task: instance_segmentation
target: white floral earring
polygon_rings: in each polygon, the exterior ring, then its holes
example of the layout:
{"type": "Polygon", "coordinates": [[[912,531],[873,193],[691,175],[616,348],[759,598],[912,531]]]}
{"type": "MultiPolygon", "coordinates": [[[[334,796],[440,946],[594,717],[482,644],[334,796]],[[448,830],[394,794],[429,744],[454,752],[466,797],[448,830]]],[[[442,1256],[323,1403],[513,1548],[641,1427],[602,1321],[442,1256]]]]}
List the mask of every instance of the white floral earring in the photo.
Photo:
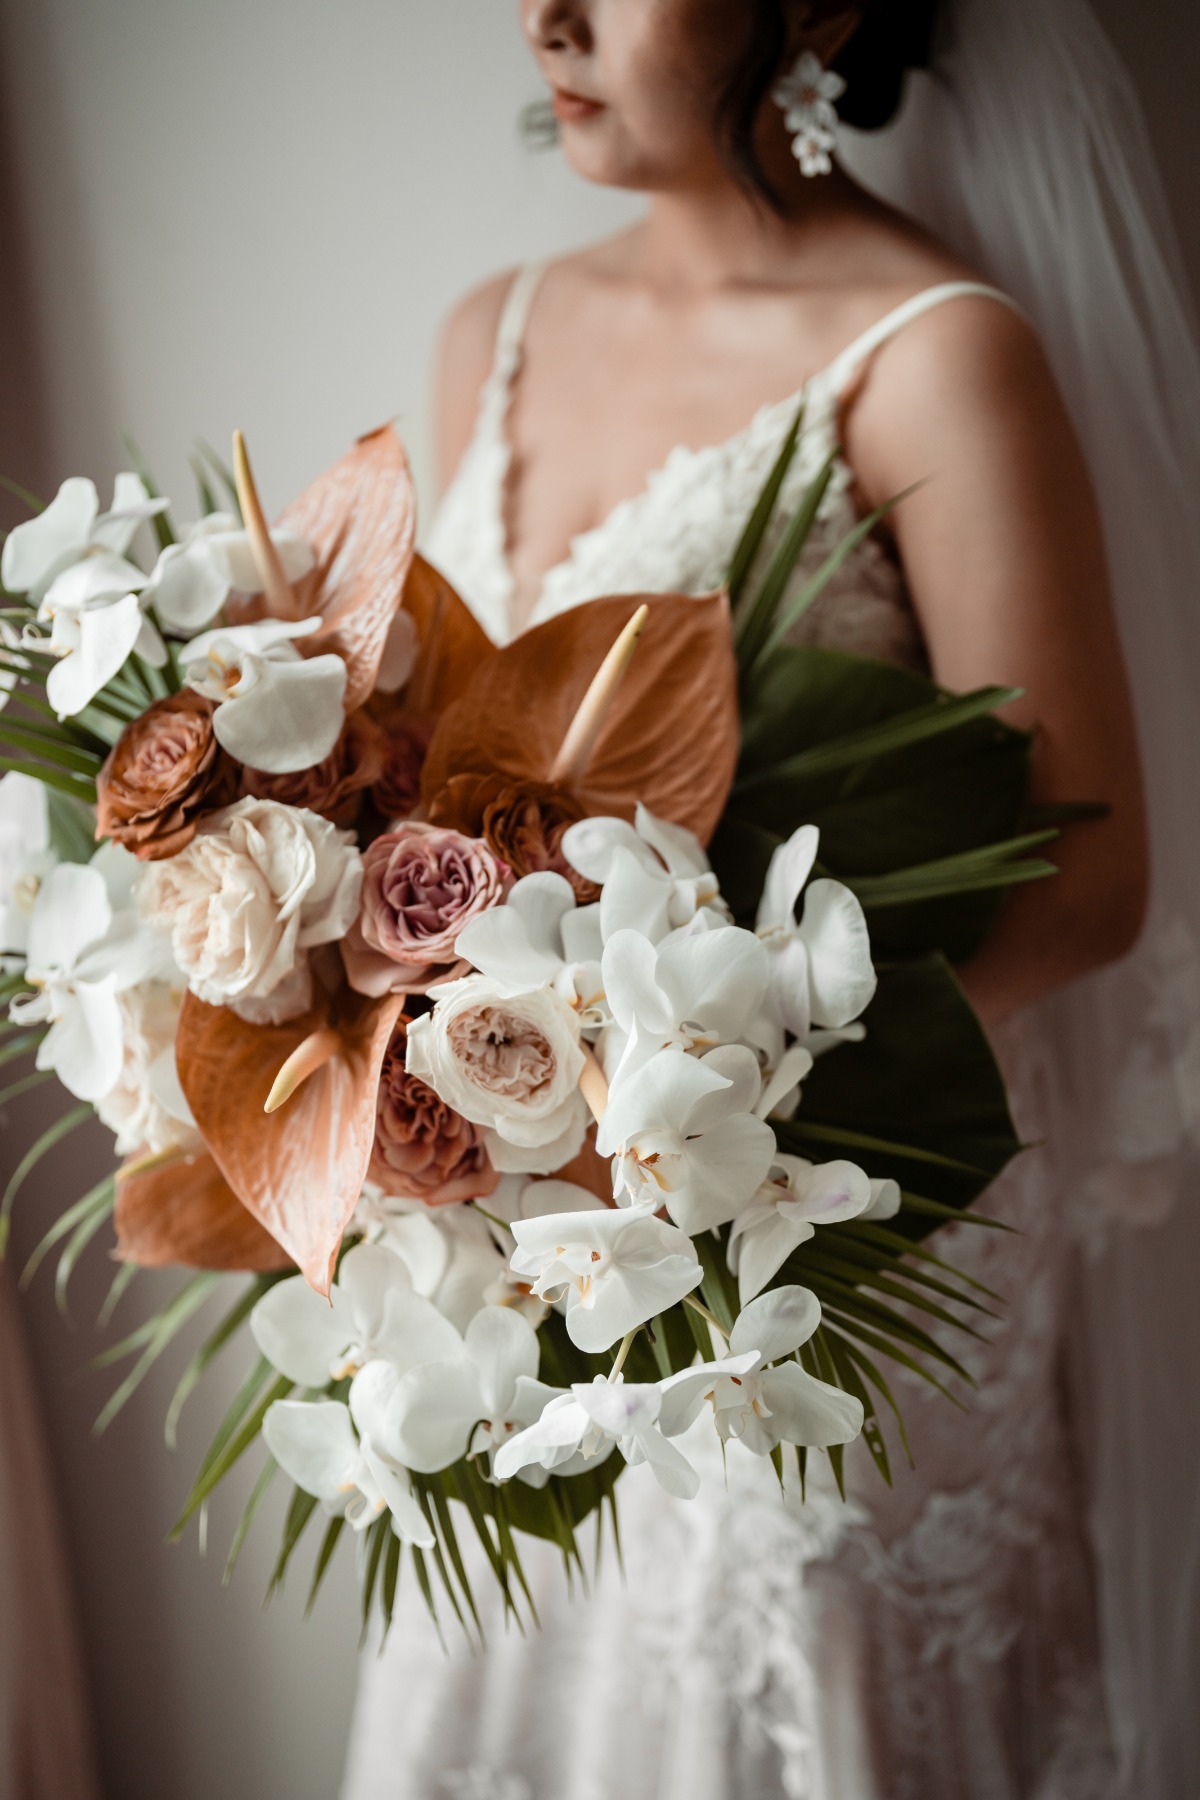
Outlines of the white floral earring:
{"type": "Polygon", "coordinates": [[[832,69],[825,68],[813,52],[806,49],[798,58],[791,69],[772,90],[772,98],[783,111],[785,126],[793,135],[791,148],[804,176],[809,177],[830,173],[833,167],[831,153],[835,149],[838,118],[836,102],[845,90],[845,80],[832,69]]]}

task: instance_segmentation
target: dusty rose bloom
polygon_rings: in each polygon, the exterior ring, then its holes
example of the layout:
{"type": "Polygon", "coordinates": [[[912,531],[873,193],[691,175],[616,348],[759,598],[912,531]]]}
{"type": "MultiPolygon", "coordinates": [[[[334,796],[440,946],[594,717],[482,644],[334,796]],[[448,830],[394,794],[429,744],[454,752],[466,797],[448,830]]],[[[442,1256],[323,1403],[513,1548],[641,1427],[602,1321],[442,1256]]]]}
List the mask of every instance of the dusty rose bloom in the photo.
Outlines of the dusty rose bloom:
{"type": "Polygon", "coordinates": [[[431,1207],[490,1195],[498,1180],[476,1127],[443,1102],[430,1086],[405,1070],[406,1030],[402,1023],[396,1030],[383,1063],[377,1103],[376,1128],[369,1175],[386,1193],[420,1200],[431,1207]]]}
{"type": "Polygon", "coordinates": [[[564,787],[495,773],[487,775],[457,775],[429,802],[430,819],[482,837],[518,877],[546,869],[562,875],[569,881],[581,905],[598,900],[600,890],[567,862],[560,845],[567,827],[587,816],[577,797],[564,787]]]}
{"type": "Polygon", "coordinates": [[[455,954],[455,940],[469,920],[502,901],[508,870],[484,842],[438,826],[408,822],[374,840],[363,856],[363,886],[359,917],[342,944],[343,956],[351,986],[374,997],[389,991],[421,992],[430,984],[465,972],[467,965],[455,954]]]}
{"type": "Polygon", "coordinates": [[[212,729],[214,702],[187,688],[157,701],[123,730],[97,777],[96,838],[109,837],[143,860],[153,861],[173,856],[190,843],[203,816],[229,803],[236,796],[237,767],[219,746],[212,729]]]}
{"type": "Polygon", "coordinates": [[[399,819],[409,817],[416,812],[419,803],[421,774],[435,721],[398,719],[383,723],[385,742],[383,769],[371,789],[371,798],[378,812],[386,819],[399,819]]]}
{"type": "Polygon", "coordinates": [[[314,811],[341,827],[353,826],[361,807],[365,790],[378,780],[385,766],[385,740],[377,723],[361,708],[347,716],[343,729],[330,754],[310,769],[276,775],[247,768],[242,771],[242,793],[314,811]]]}

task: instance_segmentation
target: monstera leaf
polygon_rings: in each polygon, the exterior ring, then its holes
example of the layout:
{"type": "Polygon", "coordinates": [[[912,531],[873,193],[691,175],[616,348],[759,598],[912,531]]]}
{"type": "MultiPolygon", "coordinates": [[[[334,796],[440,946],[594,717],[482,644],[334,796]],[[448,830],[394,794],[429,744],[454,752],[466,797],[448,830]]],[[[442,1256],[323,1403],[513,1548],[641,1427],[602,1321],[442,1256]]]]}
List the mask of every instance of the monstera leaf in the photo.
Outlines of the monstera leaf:
{"type": "Polygon", "coordinates": [[[592,681],[614,643],[641,606],[648,608],[642,633],[576,791],[585,813],[632,817],[637,803],[708,840],[718,820],[734,773],[740,730],[727,598],[721,594],[698,599],[682,596],[624,596],[594,601],[560,615],[531,630],[481,664],[460,698],[445,711],[431,741],[421,788],[427,806],[456,777],[498,772],[517,780],[546,781],[592,681]]]}

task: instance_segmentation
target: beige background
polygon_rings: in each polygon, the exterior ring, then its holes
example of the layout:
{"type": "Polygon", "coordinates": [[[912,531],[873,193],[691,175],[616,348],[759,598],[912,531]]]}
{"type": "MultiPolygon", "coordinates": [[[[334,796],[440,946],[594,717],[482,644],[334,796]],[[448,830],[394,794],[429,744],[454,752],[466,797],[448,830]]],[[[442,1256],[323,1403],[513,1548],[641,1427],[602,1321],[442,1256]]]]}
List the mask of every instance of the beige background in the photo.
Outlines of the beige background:
{"type": "MultiPolygon", "coordinates": [[[[46,492],[67,472],[89,472],[105,487],[120,462],[119,428],[133,429],[168,491],[185,494],[190,433],[224,446],[235,423],[247,430],[269,503],[281,504],[361,430],[395,414],[425,477],[425,377],[437,319],[461,289],[491,270],[612,228],[635,210],[629,198],[584,190],[553,157],[532,156],[517,143],[516,114],[538,91],[507,0],[0,0],[0,470],[46,492]]],[[[73,1306],[77,1329],[64,1329],[44,1275],[26,1302],[78,1584],[105,1768],[120,1800],[320,1800],[335,1793],[352,1693],[357,1630],[349,1562],[335,1566],[313,1623],[301,1626],[303,1579],[263,1613],[277,1515],[267,1508],[229,1591],[220,1586],[231,1508],[214,1507],[207,1560],[162,1541],[236,1369],[196,1402],[176,1460],[166,1456],[158,1434],[178,1354],[99,1443],[88,1434],[108,1379],[83,1375],[109,1273],[101,1254],[79,1273],[73,1306]]],[[[1099,9],[1141,85],[1194,281],[1200,283],[1194,196],[1200,140],[1193,85],[1200,62],[1200,17],[1187,0],[1104,0],[1099,9]]],[[[27,1190],[17,1216],[15,1269],[49,1218],[103,1169],[103,1135],[60,1151],[27,1190]]],[[[0,1169],[11,1165],[32,1132],[26,1115],[4,1121],[0,1169]]]]}

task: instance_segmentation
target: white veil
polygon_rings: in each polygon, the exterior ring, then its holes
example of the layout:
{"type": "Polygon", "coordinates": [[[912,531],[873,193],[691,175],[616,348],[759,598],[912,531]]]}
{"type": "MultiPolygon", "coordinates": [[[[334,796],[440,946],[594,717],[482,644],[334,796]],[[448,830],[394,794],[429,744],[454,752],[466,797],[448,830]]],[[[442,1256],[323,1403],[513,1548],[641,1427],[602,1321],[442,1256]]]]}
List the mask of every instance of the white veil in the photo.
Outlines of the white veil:
{"type": "Polygon", "coordinates": [[[1084,0],[950,0],[933,72],[915,77],[901,121],[875,138],[845,133],[846,166],[923,223],[1018,301],[1038,329],[1073,414],[1100,498],[1121,631],[1135,694],[1151,812],[1153,893],[1150,922],[1135,955],[1040,1008],[1065,1085],[1056,1150],[1070,1175],[1068,1203],[1083,1241],[1077,1356],[1100,1577],[1107,1680],[1126,1793],[1153,1800],[1200,1791],[1200,1644],[1200,1324],[1192,1272],[1200,1267],[1200,441],[1200,360],[1159,181],[1131,83],[1084,0]]]}

